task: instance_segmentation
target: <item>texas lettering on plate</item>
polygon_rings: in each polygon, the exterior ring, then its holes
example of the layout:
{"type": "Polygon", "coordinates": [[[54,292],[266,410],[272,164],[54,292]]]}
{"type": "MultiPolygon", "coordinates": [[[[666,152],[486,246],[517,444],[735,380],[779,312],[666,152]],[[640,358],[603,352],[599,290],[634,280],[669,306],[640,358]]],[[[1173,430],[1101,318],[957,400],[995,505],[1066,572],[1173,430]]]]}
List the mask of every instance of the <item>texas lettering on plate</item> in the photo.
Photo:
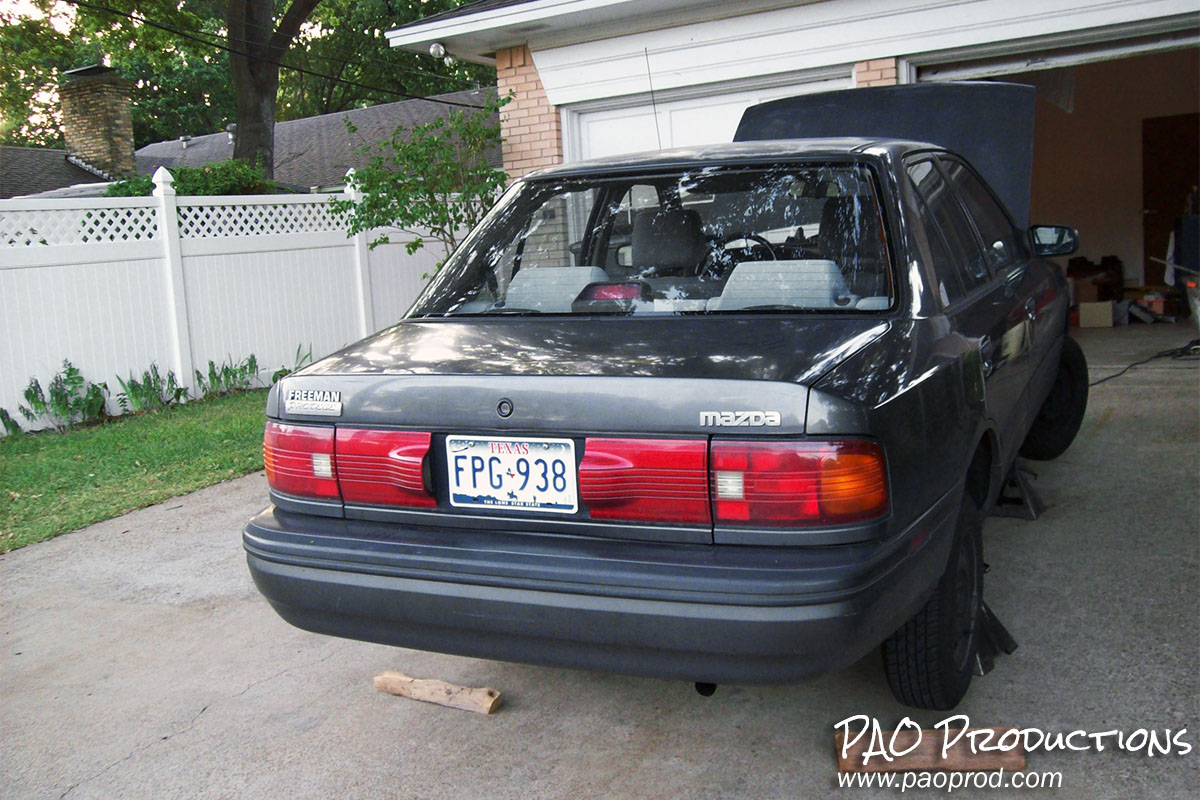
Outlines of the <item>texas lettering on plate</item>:
{"type": "Polygon", "coordinates": [[[487,438],[449,435],[445,441],[451,505],[456,507],[475,508],[507,508],[559,513],[574,513],[579,509],[574,442],[568,439],[487,438]]]}

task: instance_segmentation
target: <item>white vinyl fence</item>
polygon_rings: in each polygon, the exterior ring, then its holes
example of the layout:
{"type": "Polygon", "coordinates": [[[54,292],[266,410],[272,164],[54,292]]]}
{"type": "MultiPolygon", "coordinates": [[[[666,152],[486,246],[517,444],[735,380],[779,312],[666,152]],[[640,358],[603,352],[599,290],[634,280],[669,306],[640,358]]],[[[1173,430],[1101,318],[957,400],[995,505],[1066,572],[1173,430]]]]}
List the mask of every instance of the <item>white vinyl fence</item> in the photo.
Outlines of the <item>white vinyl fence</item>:
{"type": "Polygon", "coordinates": [[[298,345],[316,359],[397,320],[412,303],[440,255],[440,248],[428,247],[407,256],[402,238],[370,251],[367,233],[348,238],[342,221],[328,209],[329,195],[176,197],[167,171],[159,170],[153,198],[0,199],[0,405],[25,425],[17,410],[30,377],[37,377],[45,387],[67,358],[92,382],[107,381],[111,393],[110,410],[116,412],[117,376],[139,375],[154,362],[163,374],[172,369],[186,385],[194,387],[193,370],[254,354],[265,377],[280,366],[293,366],[298,345]]]}

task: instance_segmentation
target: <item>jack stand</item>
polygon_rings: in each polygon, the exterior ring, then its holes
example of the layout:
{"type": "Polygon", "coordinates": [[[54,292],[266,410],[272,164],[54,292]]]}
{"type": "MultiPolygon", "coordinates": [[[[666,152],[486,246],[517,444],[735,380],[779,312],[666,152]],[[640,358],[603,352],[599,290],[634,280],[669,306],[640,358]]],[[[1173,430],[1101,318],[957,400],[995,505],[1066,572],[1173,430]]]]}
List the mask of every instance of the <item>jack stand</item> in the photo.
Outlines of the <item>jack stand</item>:
{"type": "Polygon", "coordinates": [[[1027,476],[1036,477],[1036,473],[1019,464],[1014,462],[991,512],[991,516],[1014,517],[1029,520],[1036,520],[1046,508],[1044,504],[1032,486],[1027,476]],[[1016,494],[1010,494],[1010,490],[1016,494]]]}
{"type": "Polygon", "coordinates": [[[1001,653],[1011,655],[1018,647],[1017,642],[995,616],[985,602],[981,604],[979,624],[980,628],[979,642],[977,647],[975,671],[977,675],[981,676],[985,675],[993,669],[995,656],[1001,653]]]}

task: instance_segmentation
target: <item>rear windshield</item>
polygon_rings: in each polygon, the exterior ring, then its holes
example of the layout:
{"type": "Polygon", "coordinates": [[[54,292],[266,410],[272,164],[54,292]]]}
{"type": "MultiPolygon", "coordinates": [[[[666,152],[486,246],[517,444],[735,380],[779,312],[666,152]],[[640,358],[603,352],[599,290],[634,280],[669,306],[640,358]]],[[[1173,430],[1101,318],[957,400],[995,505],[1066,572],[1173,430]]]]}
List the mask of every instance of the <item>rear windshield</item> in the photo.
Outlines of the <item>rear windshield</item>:
{"type": "Polygon", "coordinates": [[[521,182],[512,188],[480,226],[453,255],[410,311],[409,317],[526,314],[701,314],[814,311],[871,312],[891,307],[893,291],[878,197],[869,169],[855,164],[804,165],[772,169],[700,169],[648,175],[521,182]]]}

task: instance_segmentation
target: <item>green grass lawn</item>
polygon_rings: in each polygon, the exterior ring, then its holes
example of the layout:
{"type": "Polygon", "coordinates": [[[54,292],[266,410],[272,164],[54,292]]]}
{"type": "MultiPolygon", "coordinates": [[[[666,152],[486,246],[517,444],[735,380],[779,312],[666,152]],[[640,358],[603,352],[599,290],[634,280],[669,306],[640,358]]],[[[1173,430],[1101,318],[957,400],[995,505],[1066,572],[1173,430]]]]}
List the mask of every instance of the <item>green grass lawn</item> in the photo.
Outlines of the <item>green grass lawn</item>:
{"type": "Polygon", "coordinates": [[[266,389],[227,397],[188,404],[159,413],[128,417],[109,423],[60,434],[51,432],[0,438],[0,553],[20,547],[263,468],[262,443],[266,389]]]}

